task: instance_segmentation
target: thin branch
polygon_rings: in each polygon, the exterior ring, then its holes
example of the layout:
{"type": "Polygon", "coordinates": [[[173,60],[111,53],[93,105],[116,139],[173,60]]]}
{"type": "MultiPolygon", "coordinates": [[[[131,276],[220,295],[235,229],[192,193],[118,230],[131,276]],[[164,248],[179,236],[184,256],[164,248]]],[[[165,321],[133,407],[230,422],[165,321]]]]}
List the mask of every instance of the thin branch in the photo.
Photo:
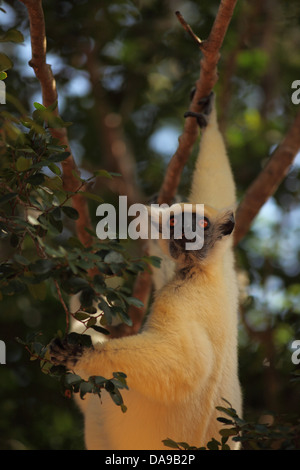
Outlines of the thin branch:
{"type": "Polygon", "coordinates": [[[187,23],[186,22],[183,17],[179,11],[176,11],[175,13],[178,19],[184,28],[192,38],[195,42],[200,48],[203,43],[201,39],[195,34],[189,24],[187,23]]]}
{"type": "Polygon", "coordinates": [[[282,181],[285,177],[293,161],[300,149],[300,111],[296,117],[290,129],[282,142],[275,151],[264,168],[253,183],[251,184],[238,208],[236,216],[235,244],[239,243],[243,237],[247,234],[254,219],[263,205],[275,192],[282,181]]]}
{"type": "Polygon", "coordinates": [[[115,338],[137,334],[140,330],[145,316],[152,290],[152,276],[149,271],[145,271],[140,273],[135,283],[132,296],[142,301],[145,307],[140,308],[133,306],[128,310],[128,315],[132,322],[132,326],[127,325],[123,323],[115,326],[106,327],[110,332],[110,337],[115,338]]]}
{"type": "Polygon", "coordinates": [[[70,313],[64,300],[62,295],[61,290],[58,283],[56,279],[55,278],[54,282],[57,292],[59,299],[62,305],[65,312],[66,320],[66,332],[70,331],[69,330],[69,325],[70,313]]]}
{"type": "MultiPolygon", "coordinates": [[[[228,27],[234,11],[237,0],[221,0],[220,6],[209,36],[207,40],[198,42],[195,35],[189,27],[189,33],[197,43],[203,54],[201,61],[200,77],[196,84],[196,90],[190,105],[189,111],[194,112],[201,112],[201,107],[200,100],[209,95],[218,79],[217,66],[220,56],[220,50],[228,27]]],[[[186,118],[182,135],[179,138],[179,144],[177,150],[169,163],[158,197],[158,204],[164,203],[171,204],[176,194],[183,169],[190,155],[192,149],[198,137],[198,126],[195,118],[186,118]]],[[[181,20],[183,16],[176,14],[186,29],[186,22],[181,20]]]]}
{"type": "MultiPolygon", "coordinates": [[[[48,107],[56,102],[58,98],[56,84],[50,65],[46,63],[46,53],[47,47],[44,16],[42,4],[42,0],[19,0],[27,7],[30,24],[30,29],[32,53],[32,58],[29,63],[41,85],[43,105],[48,107]]],[[[79,173],[70,149],[66,128],[60,128],[58,129],[51,129],[51,133],[53,137],[58,139],[61,145],[65,146],[70,155],[66,160],[62,162],[63,180],[65,190],[72,192],[76,192],[80,184],[76,177],[74,176],[74,172],[79,173]]],[[[90,217],[86,200],[81,194],[75,194],[72,199],[73,207],[79,212],[79,218],[76,222],[77,233],[80,240],[85,246],[91,244],[91,237],[85,230],[86,227],[91,227],[90,217]]],[[[54,111],[54,115],[58,115],[58,105],[54,111]]]]}

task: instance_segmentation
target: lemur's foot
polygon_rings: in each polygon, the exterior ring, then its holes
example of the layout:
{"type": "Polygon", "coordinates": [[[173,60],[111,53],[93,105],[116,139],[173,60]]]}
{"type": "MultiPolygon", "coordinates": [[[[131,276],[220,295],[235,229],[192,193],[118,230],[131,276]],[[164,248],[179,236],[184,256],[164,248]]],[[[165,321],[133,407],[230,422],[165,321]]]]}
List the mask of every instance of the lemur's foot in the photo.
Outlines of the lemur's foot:
{"type": "Polygon", "coordinates": [[[200,113],[189,111],[188,111],[184,113],[184,117],[195,117],[199,126],[201,129],[206,127],[208,123],[207,120],[207,119],[204,113],[200,113]]]}
{"type": "Polygon", "coordinates": [[[56,337],[50,344],[49,348],[51,360],[55,365],[62,365],[68,368],[73,368],[77,363],[83,354],[84,348],[81,344],[72,344],[68,343],[66,339],[62,340],[56,337]]]}
{"type": "Polygon", "coordinates": [[[213,91],[211,91],[209,95],[205,97],[204,97],[198,101],[198,105],[202,105],[203,109],[202,113],[207,116],[209,116],[211,112],[213,107],[213,103],[215,95],[213,91]]]}
{"type": "MultiPolygon", "coordinates": [[[[202,98],[202,99],[198,101],[198,106],[199,104],[202,108],[202,112],[200,113],[191,111],[187,111],[184,115],[185,119],[187,117],[192,117],[196,118],[198,124],[201,129],[206,127],[208,123],[208,119],[207,119],[211,111],[213,106],[214,93],[213,91],[207,96],[202,98]]],[[[195,92],[195,88],[192,94],[192,98],[195,92]]]]}

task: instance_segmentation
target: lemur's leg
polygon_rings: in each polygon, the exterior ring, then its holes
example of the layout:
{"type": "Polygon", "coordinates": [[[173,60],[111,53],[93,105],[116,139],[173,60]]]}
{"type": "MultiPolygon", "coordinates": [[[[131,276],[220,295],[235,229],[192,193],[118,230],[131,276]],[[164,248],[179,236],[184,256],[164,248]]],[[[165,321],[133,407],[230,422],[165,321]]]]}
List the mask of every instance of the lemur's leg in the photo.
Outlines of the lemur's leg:
{"type": "Polygon", "coordinates": [[[200,144],[200,148],[195,167],[189,201],[192,203],[201,203],[210,205],[217,209],[222,209],[228,207],[234,207],[236,202],[235,189],[235,185],[223,138],[218,127],[214,93],[208,97],[202,114],[188,112],[184,115],[188,118],[196,118],[202,130],[202,135],[200,144]]]}

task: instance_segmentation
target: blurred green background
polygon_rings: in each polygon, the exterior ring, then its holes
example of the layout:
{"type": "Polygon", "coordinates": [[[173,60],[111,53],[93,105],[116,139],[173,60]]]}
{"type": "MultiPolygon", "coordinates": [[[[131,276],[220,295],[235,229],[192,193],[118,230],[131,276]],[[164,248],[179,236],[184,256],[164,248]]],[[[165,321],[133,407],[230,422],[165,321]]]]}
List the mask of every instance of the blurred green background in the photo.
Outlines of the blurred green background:
{"type": "MultiPolygon", "coordinates": [[[[208,36],[220,1],[135,0],[131,1],[68,0],[43,0],[48,46],[47,61],[52,67],[58,86],[60,115],[74,124],[68,129],[72,151],[83,176],[99,168],[119,172],[114,155],[125,152],[133,167],[137,189],[132,197],[149,198],[158,191],[168,162],[175,150],[184,122],[183,114],[188,108],[190,91],[199,75],[200,53],[175,18],[175,11],[179,10],[201,39],[208,36]],[[111,122],[115,125],[114,132],[109,132],[111,122]]],[[[287,421],[293,416],[299,416],[299,382],[290,381],[297,367],[291,362],[293,340],[300,339],[300,154],[275,194],[262,209],[250,232],[237,248],[237,259],[249,298],[242,303],[240,319],[240,375],[245,399],[245,416],[257,420],[267,412],[287,421]]],[[[298,0],[246,1],[239,1],[224,42],[219,68],[219,80],[216,88],[220,125],[225,137],[237,184],[239,199],[244,193],[288,130],[299,107],[291,102],[292,82],[300,78],[300,5],[298,0]]],[[[4,298],[0,305],[0,339],[6,342],[8,364],[0,366],[0,449],[83,449],[82,419],[74,403],[63,396],[58,383],[41,373],[38,363],[29,361],[29,353],[14,339],[36,331],[43,332],[46,343],[64,324],[64,311],[49,289],[46,301],[40,301],[24,294],[4,298]]],[[[18,28],[26,38],[23,44],[1,43],[1,50],[11,58],[13,65],[6,80],[7,102],[2,108],[18,114],[13,98],[17,98],[28,112],[32,111],[34,102],[42,102],[39,85],[29,64],[31,53],[28,17],[24,5],[16,0],[1,3],[0,29],[18,28]]],[[[196,153],[196,147],[183,174],[179,191],[184,198],[187,194],[196,153]]],[[[92,190],[110,202],[117,202],[117,188],[96,184],[92,190]]],[[[6,256],[7,245],[1,244],[0,257],[6,256]]],[[[90,203],[91,214],[94,221],[96,204],[90,203]]]]}

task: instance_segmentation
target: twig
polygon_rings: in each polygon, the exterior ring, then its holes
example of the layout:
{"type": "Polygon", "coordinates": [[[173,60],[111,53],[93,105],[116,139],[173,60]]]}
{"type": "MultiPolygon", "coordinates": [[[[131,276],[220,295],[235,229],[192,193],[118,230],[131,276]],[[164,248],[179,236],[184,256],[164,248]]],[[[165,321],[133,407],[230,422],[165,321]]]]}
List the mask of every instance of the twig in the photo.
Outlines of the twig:
{"type": "MultiPolygon", "coordinates": [[[[29,63],[41,85],[43,103],[45,107],[48,107],[56,102],[58,98],[56,84],[50,65],[46,63],[46,51],[47,47],[44,16],[42,4],[42,0],[20,0],[26,7],[28,11],[30,27],[32,54],[32,58],[29,63]]],[[[63,180],[65,190],[72,192],[76,192],[80,184],[74,174],[74,172],[79,173],[70,149],[66,128],[60,128],[58,129],[51,129],[51,133],[53,137],[58,139],[61,145],[65,146],[66,150],[70,152],[70,156],[62,162],[63,180]]],[[[91,227],[90,217],[86,200],[81,194],[75,194],[72,199],[73,207],[79,212],[79,218],[76,222],[77,233],[80,240],[85,246],[91,244],[91,237],[85,229],[87,227],[91,227]]],[[[58,105],[54,111],[54,115],[58,115],[58,105]]]]}
{"type": "Polygon", "coordinates": [[[132,326],[127,325],[123,323],[119,324],[120,325],[106,327],[110,332],[110,337],[115,338],[133,335],[138,333],[142,325],[146,312],[148,304],[152,290],[152,277],[149,271],[143,271],[137,278],[133,291],[133,297],[138,299],[142,301],[145,307],[139,308],[132,306],[128,311],[128,315],[132,321],[132,326]]]}
{"type": "Polygon", "coordinates": [[[175,13],[178,19],[183,26],[184,28],[192,38],[199,47],[201,48],[201,47],[203,43],[201,39],[195,34],[189,24],[187,23],[186,22],[183,17],[179,11],[176,11],[175,13]]]}
{"type": "MultiPolygon", "coordinates": [[[[189,111],[194,112],[201,112],[201,104],[198,104],[202,98],[209,95],[218,79],[217,70],[217,66],[220,56],[220,50],[229,24],[232,17],[237,0],[221,0],[220,6],[209,36],[207,40],[198,42],[195,35],[189,27],[188,32],[197,43],[203,54],[201,61],[200,77],[196,84],[196,90],[190,105],[189,111]]],[[[179,145],[167,168],[164,180],[161,187],[158,198],[158,204],[164,203],[171,204],[176,194],[183,169],[190,155],[192,149],[198,137],[198,126],[195,118],[186,118],[183,132],[179,139],[179,145]]],[[[177,14],[177,16],[186,29],[186,22],[182,19],[182,15],[177,14]]]]}
{"type": "Polygon", "coordinates": [[[64,300],[58,283],[57,280],[54,279],[54,283],[56,288],[59,299],[64,309],[66,318],[66,334],[69,330],[69,325],[70,313],[68,308],[64,300]]]}
{"type": "Polygon", "coordinates": [[[238,208],[236,216],[235,243],[237,245],[249,230],[252,222],[265,202],[273,195],[279,185],[286,175],[293,161],[300,149],[300,111],[296,117],[290,129],[286,135],[283,141],[275,151],[265,167],[250,186],[247,191],[244,198],[238,208]]]}

